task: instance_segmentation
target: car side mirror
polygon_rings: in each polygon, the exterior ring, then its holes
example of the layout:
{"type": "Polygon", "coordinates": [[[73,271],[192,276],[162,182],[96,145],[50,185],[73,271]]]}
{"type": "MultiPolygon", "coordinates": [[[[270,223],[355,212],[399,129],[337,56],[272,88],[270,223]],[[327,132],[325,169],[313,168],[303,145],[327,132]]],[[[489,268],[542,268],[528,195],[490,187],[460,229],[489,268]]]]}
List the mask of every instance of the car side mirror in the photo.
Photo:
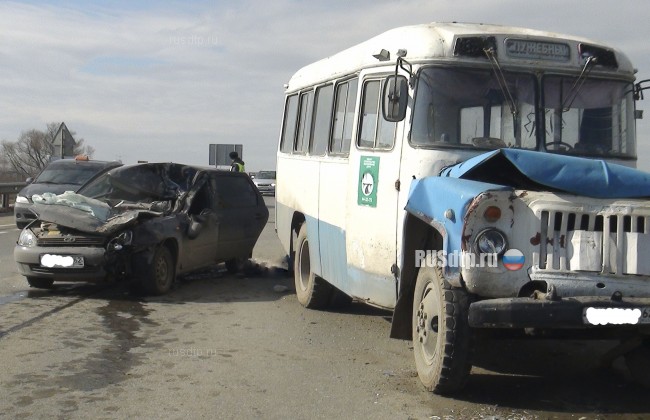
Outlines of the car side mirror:
{"type": "Polygon", "coordinates": [[[387,77],[386,81],[384,84],[382,96],[382,113],[385,120],[391,122],[397,122],[401,121],[405,118],[408,99],[408,82],[406,77],[400,75],[398,76],[392,75],[387,77]]]}
{"type": "Polygon", "coordinates": [[[33,182],[33,178],[32,177],[28,177],[25,181],[27,184],[31,184],[33,182]]]}
{"type": "Polygon", "coordinates": [[[190,222],[188,228],[187,234],[189,239],[192,240],[197,238],[203,229],[205,218],[199,215],[195,216],[190,216],[190,222]]]}

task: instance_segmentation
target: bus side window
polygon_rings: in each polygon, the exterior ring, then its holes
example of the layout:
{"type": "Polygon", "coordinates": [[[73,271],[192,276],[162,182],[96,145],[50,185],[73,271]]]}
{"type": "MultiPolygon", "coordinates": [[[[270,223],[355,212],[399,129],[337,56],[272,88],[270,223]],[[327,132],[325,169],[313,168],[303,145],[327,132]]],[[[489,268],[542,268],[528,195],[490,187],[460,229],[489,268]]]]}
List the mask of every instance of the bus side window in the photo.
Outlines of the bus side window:
{"type": "Polygon", "coordinates": [[[316,92],[314,120],[310,151],[312,155],[317,155],[321,156],[325,154],[330,132],[330,125],[332,117],[333,93],[333,85],[329,84],[318,88],[316,92]]]}
{"type": "Polygon", "coordinates": [[[380,111],[380,96],[383,80],[372,80],[364,84],[361,114],[360,131],[358,143],[359,147],[366,148],[389,149],[393,147],[395,136],[396,123],[386,121],[380,111]]]}
{"type": "Polygon", "coordinates": [[[309,136],[311,131],[313,108],[313,91],[311,90],[300,95],[300,110],[298,132],[295,144],[294,151],[298,153],[306,153],[309,143],[309,136]]]}
{"type": "Polygon", "coordinates": [[[336,88],[336,97],[332,135],[330,150],[331,154],[341,154],[345,155],[349,154],[356,102],[358,79],[354,78],[340,84],[336,88]]]}
{"type": "Polygon", "coordinates": [[[298,94],[293,95],[288,97],[286,102],[284,122],[283,123],[283,130],[280,152],[291,153],[293,147],[296,130],[296,122],[298,106],[298,94]]]}

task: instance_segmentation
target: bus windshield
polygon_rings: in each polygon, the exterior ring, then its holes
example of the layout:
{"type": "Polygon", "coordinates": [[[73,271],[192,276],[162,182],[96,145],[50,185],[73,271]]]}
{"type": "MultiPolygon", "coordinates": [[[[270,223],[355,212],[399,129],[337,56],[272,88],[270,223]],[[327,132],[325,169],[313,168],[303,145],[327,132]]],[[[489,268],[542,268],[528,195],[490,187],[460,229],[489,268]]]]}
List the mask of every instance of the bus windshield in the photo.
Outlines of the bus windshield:
{"type": "Polygon", "coordinates": [[[635,146],[635,132],[633,87],[631,83],[627,82],[598,79],[577,80],[576,77],[556,76],[546,76],[543,80],[543,95],[545,119],[545,142],[547,151],[586,156],[613,157],[634,157],[636,153],[635,146]]]}
{"type": "Polygon", "coordinates": [[[489,149],[504,147],[513,147],[531,149],[536,149],[535,120],[535,105],[536,101],[535,78],[532,74],[503,72],[505,83],[500,83],[492,69],[476,69],[427,67],[419,73],[412,128],[411,141],[414,145],[440,147],[455,147],[489,149]]]}

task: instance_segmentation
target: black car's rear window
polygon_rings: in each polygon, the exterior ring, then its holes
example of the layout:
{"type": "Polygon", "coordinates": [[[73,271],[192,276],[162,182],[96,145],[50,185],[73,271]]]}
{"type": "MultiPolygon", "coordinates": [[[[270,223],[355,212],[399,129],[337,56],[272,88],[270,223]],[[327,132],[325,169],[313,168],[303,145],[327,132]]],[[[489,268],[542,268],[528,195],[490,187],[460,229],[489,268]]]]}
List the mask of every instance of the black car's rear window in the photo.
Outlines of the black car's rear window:
{"type": "Polygon", "coordinates": [[[247,177],[231,176],[217,176],[217,191],[219,206],[223,208],[232,208],[253,207],[257,206],[257,194],[247,177]]]}

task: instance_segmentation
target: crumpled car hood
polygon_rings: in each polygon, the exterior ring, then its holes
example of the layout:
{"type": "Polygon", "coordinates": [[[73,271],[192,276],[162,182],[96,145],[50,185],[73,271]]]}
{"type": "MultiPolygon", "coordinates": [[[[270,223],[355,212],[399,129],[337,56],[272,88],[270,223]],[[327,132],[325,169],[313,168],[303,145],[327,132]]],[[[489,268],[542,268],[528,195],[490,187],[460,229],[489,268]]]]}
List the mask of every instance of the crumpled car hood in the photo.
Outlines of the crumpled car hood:
{"type": "Polygon", "coordinates": [[[441,172],[441,176],[471,180],[529,190],[561,192],[597,198],[643,198],[650,197],[650,174],[631,168],[598,160],[517,149],[501,149],[479,155],[466,161],[447,168],[441,172]]]}
{"type": "Polygon", "coordinates": [[[185,165],[170,163],[152,163],[118,167],[104,173],[76,193],[68,192],[58,195],[46,193],[34,196],[34,204],[31,209],[38,215],[37,220],[52,223],[84,232],[102,235],[110,235],[135,223],[139,220],[169,214],[183,206],[185,198],[192,195],[191,188],[197,189],[206,181],[197,175],[201,173],[195,168],[185,165]],[[95,198],[109,199],[110,205],[106,202],[95,198]]]}
{"type": "Polygon", "coordinates": [[[68,192],[58,196],[51,195],[34,203],[32,210],[36,213],[39,221],[54,223],[61,226],[72,228],[81,232],[94,233],[107,236],[134,223],[142,217],[160,216],[164,213],[147,209],[138,209],[122,211],[115,211],[103,202],[82,196],[78,194],[68,192]]]}

